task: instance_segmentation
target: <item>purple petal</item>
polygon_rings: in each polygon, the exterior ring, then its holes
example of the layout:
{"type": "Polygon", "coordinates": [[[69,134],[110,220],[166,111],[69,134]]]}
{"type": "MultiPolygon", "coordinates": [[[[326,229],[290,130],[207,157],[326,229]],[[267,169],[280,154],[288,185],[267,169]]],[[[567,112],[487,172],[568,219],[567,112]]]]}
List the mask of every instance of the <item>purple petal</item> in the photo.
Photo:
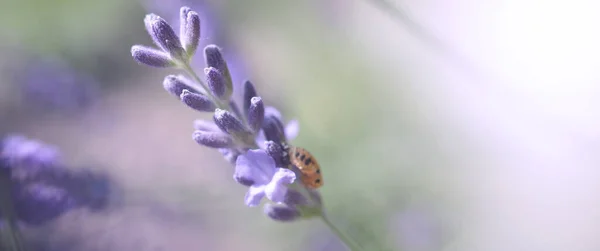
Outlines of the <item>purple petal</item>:
{"type": "Polygon", "coordinates": [[[276,169],[274,160],[263,150],[249,150],[244,154],[239,156],[236,161],[236,166],[234,176],[234,180],[242,184],[249,184],[246,182],[251,181],[255,185],[265,185],[269,183],[272,179],[275,173],[276,169]]]}
{"type": "Polygon", "coordinates": [[[283,120],[281,113],[274,107],[270,106],[266,106],[265,109],[265,116],[271,115],[274,116],[281,121],[282,120],[283,120]]]}
{"type": "Polygon", "coordinates": [[[287,185],[293,183],[296,177],[294,172],[288,169],[278,168],[277,172],[273,176],[273,178],[270,183],[266,186],[265,191],[267,198],[273,202],[282,203],[285,201],[288,190],[287,185]]]}
{"type": "Polygon", "coordinates": [[[285,135],[287,140],[290,141],[296,138],[299,132],[299,125],[298,121],[294,119],[294,120],[289,121],[285,127],[285,135]]]}
{"type": "Polygon", "coordinates": [[[250,207],[254,207],[259,205],[261,201],[265,196],[265,186],[251,186],[245,196],[245,204],[250,207]]]}

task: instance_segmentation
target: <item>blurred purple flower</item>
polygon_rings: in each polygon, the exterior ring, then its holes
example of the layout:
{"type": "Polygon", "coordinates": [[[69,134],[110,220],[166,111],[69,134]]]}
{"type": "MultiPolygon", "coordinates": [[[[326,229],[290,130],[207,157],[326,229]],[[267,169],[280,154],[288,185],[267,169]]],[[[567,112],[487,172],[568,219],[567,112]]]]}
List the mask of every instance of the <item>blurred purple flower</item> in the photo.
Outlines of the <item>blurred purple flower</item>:
{"type": "Polygon", "coordinates": [[[31,140],[19,135],[6,136],[2,143],[2,150],[0,153],[0,158],[7,162],[10,165],[14,167],[25,166],[31,169],[37,169],[45,167],[57,165],[60,159],[60,153],[56,147],[46,145],[36,140],[31,140]]]}
{"type": "Polygon", "coordinates": [[[28,61],[24,67],[20,70],[15,71],[14,76],[14,83],[20,87],[22,100],[28,106],[45,111],[70,112],[75,112],[88,107],[94,103],[99,91],[98,83],[90,76],[77,72],[66,63],[56,58],[36,58],[28,61]]]}
{"type": "Polygon", "coordinates": [[[273,159],[263,150],[250,150],[237,158],[234,177],[237,182],[244,185],[250,186],[245,198],[246,205],[251,206],[255,206],[259,205],[262,198],[266,197],[273,202],[280,203],[284,202],[288,190],[287,185],[292,184],[296,179],[294,172],[288,169],[281,168],[277,168],[273,159]]]}
{"type": "Polygon", "coordinates": [[[61,215],[67,211],[76,207],[76,200],[64,189],[35,183],[33,184],[18,184],[13,187],[13,202],[16,214],[18,219],[23,222],[34,225],[42,224],[61,215]]]}
{"type": "Polygon", "coordinates": [[[94,209],[104,208],[112,191],[112,183],[106,175],[86,169],[71,170],[63,167],[58,158],[59,154],[57,148],[35,140],[31,140],[19,135],[10,135],[5,138],[0,145],[0,161],[1,173],[10,184],[4,184],[6,188],[11,188],[10,193],[12,204],[15,209],[17,219],[22,222],[30,224],[41,224],[56,218],[74,208],[83,207],[94,209]]]}

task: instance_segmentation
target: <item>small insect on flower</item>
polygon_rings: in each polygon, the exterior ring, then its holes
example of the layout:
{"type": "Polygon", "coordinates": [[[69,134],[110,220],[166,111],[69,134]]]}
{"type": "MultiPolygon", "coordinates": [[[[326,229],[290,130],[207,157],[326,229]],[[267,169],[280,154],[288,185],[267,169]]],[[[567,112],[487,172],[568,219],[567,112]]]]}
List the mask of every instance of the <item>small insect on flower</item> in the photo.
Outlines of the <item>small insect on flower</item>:
{"type": "Polygon", "coordinates": [[[290,146],[288,151],[290,158],[291,164],[295,166],[300,170],[301,174],[301,180],[304,185],[309,188],[313,189],[317,189],[323,185],[323,178],[320,169],[320,167],[314,156],[304,148],[292,146],[290,146]]]}

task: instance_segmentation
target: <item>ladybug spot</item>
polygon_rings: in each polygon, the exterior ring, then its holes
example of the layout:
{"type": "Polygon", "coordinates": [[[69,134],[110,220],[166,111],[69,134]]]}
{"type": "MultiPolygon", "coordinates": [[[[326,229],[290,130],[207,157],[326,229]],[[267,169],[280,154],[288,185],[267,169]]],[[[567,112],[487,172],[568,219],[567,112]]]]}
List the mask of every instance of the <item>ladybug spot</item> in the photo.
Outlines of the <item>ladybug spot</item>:
{"type": "Polygon", "coordinates": [[[320,171],[320,169],[317,169],[316,173],[318,174],[322,173],[320,171]]]}
{"type": "Polygon", "coordinates": [[[300,160],[303,161],[304,161],[304,160],[306,156],[304,154],[300,156],[300,160]]]}
{"type": "Polygon", "coordinates": [[[312,160],[311,158],[307,158],[304,162],[304,164],[308,166],[309,165],[311,164],[312,160]]]}
{"type": "Polygon", "coordinates": [[[316,179],[315,182],[316,184],[317,182],[317,184],[321,182],[321,180],[320,179],[316,179]]]}

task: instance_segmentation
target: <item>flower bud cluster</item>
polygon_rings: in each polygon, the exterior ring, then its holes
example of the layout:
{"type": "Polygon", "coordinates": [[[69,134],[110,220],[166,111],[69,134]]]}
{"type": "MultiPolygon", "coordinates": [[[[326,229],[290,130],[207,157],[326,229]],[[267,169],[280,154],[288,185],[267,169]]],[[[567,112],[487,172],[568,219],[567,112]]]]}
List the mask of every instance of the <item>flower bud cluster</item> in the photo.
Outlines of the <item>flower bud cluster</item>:
{"type": "Polygon", "coordinates": [[[233,83],[229,68],[220,48],[215,45],[209,45],[204,48],[205,67],[203,72],[205,77],[201,78],[189,65],[189,60],[194,54],[200,35],[200,21],[196,20],[197,14],[186,7],[181,7],[181,23],[178,38],[171,26],[161,18],[153,14],[147,15],[145,21],[148,32],[160,50],[137,45],[132,47],[132,54],[135,60],[144,64],[157,67],[177,67],[187,72],[191,77],[168,75],[163,82],[163,87],[187,106],[199,112],[213,112],[213,121],[195,120],[192,139],[202,146],[218,149],[229,162],[235,166],[234,180],[240,184],[249,187],[245,199],[246,206],[258,206],[266,197],[270,202],[263,207],[267,216],[279,221],[291,221],[320,214],[322,206],[318,192],[307,188],[297,178],[297,170],[292,170],[287,152],[289,140],[293,139],[298,133],[298,122],[292,121],[284,126],[283,119],[279,111],[273,107],[267,106],[256,90],[255,85],[249,81],[245,81],[242,86],[242,100],[237,101],[232,98],[233,83]]]}

